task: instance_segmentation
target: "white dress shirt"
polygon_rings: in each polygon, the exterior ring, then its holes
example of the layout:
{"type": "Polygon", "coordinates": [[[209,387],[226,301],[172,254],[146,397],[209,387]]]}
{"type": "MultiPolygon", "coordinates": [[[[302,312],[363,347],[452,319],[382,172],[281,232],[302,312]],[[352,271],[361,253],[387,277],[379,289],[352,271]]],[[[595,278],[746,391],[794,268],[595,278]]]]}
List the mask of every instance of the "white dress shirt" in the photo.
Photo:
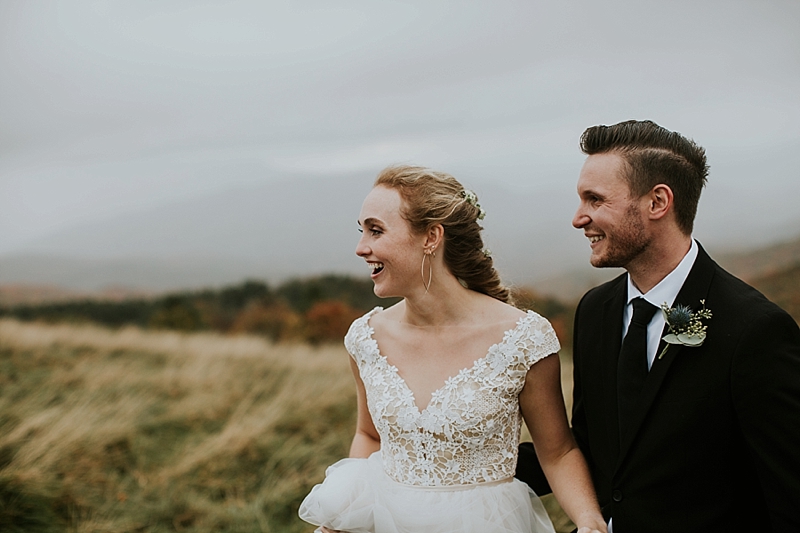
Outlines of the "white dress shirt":
{"type": "MultiPolygon", "coordinates": [[[[672,307],[674,302],[688,275],[698,255],[698,244],[692,239],[690,249],[676,268],[672,271],[655,286],[644,295],[632,282],[629,274],[627,285],[627,304],[624,309],[623,316],[623,339],[626,334],[632,318],[633,308],[631,301],[640,296],[659,309],[665,302],[668,307],[672,307]]],[[[665,322],[663,313],[657,311],[647,326],[647,350],[648,368],[652,367],[660,341],[665,322]]]]}
{"type": "MultiPolygon", "coordinates": [[[[659,308],[664,303],[671,308],[679,292],[685,282],[698,254],[698,244],[692,239],[690,250],[686,254],[676,268],[672,271],[647,293],[643,294],[632,282],[629,274],[627,280],[627,302],[623,314],[623,340],[631,321],[633,312],[632,300],[638,297],[642,297],[651,304],[659,308]]],[[[647,349],[648,369],[652,367],[658,348],[665,323],[665,319],[662,312],[656,312],[647,327],[647,349]]],[[[609,520],[608,529],[609,533],[613,533],[613,518],[609,520]]]]}

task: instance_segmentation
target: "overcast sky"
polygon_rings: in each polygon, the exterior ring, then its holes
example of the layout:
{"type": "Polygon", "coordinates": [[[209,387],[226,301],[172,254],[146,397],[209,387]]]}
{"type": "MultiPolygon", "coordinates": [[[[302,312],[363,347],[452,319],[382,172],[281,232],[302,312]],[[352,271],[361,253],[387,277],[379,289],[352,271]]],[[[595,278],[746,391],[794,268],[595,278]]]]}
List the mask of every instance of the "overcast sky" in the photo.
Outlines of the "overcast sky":
{"type": "Polygon", "coordinates": [[[718,235],[796,235],[800,216],[800,3],[795,0],[518,2],[326,0],[314,1],[59,1],[0,0],[0,253],[10,253],[31,241],[63,228],[233,187],[296,176],[335,176],[360,172],[370,176],[391,162],[413,162],[451,172],[459,178],[499,181],[507,187],[541,191],[544,203],[548,194],[572,194],[583,157],[576,144],[586,126],[646,117],[693,138],[707,148],[711,169],[710,185],[701,204],[699,228],[718,235]]]}

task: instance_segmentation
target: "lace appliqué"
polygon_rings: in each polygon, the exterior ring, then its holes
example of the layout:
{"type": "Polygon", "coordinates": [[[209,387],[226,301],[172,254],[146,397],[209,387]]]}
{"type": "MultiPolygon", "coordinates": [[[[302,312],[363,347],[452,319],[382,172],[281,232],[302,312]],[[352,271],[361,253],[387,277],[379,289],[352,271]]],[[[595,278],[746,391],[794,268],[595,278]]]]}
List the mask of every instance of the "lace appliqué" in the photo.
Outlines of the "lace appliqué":
{"type": "Polygon", "coordinates": [[[449,378],[442,387],[434,392],[428,406],[420,412],[415,404],[413,394],[397,371],[380,352],[368,322],[371,315],[383,308],[377,307],[354,322],[345,338],[346,348],[355,360],[366,389],[368,407],[374,424],[381,438],[381,453],[386,475],[401,483],[420,486],[449,486],[497,481],[514,475],[522,419],[517,396],[523,388],[528,369],[537,361],[561,349],[556,335],[548,321],[531,310],[517,322],[516,327],[506,332],[502,341],[490,347],[487,353],[470,367],[449,378]]]}

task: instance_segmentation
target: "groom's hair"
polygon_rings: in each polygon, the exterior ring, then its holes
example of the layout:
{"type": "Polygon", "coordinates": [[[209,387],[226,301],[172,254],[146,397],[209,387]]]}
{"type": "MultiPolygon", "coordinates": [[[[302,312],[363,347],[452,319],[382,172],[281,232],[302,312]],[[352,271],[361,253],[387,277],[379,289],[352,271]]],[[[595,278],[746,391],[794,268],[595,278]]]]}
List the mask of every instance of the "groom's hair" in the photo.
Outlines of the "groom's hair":
{"type": "Polygon", "coordinates": [[[675,213],[678,226],[684,234],[691,234],[701,192],[707,180],[708,172],[705,150],[690,139],[662,127],[651,121],[640,121],[630,120],[610,126],[600,125],[585,129],[580,141],[581,150],[588,155],[603,153],[616,153],[622,157],[627,167],[626,178],[632,195],[639,198],[651,191],[657,184],[664,184],[670,187],[674,196],[675,213]]]}

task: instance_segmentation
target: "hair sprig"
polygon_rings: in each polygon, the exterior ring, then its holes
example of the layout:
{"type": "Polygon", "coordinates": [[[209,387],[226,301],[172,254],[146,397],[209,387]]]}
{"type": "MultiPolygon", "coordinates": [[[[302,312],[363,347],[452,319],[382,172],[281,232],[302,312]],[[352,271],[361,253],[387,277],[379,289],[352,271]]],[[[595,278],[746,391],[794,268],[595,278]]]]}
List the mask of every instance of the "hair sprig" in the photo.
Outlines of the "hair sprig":
{"type": "Polygon", "coordinates": [[[461,196],[464,198],[466,202],[478,208],[479,212],[477,219],[482,220],[485,218],[486,214],[485,210],[479,205],[477,195],[472,191],[468,189],[463,189],[461,192],[461,196]]]}

